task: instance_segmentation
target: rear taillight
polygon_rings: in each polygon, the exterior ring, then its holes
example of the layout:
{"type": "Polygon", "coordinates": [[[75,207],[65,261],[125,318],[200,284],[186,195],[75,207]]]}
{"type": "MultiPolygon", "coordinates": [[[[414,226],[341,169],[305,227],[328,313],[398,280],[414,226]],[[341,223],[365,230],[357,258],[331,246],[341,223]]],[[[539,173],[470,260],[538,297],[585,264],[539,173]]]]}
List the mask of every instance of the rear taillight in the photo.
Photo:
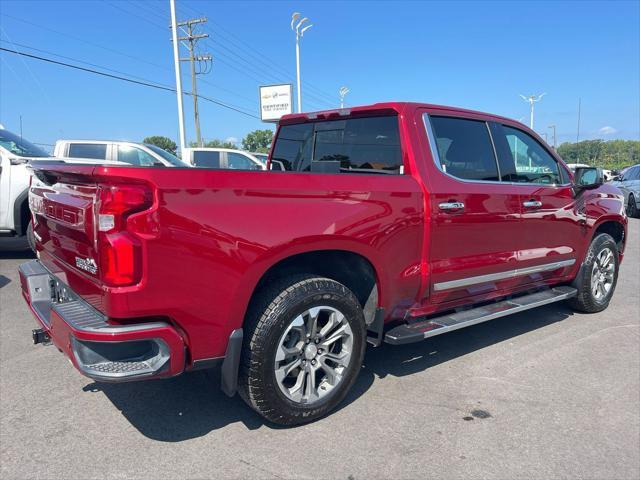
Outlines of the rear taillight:
{"type": "Polygon", "coordinates": [[[140,281],[142,273],[142,253],[140,240],[136,235],[134,215],[151,207],[153,202],[151,190],[143,186],[131,186],[103,185],[98,188],[96,208],[96,225],[98,245],[100,256],[100,269],[102,282],[110,286],[124,286],[136,284],[140,281]]]}

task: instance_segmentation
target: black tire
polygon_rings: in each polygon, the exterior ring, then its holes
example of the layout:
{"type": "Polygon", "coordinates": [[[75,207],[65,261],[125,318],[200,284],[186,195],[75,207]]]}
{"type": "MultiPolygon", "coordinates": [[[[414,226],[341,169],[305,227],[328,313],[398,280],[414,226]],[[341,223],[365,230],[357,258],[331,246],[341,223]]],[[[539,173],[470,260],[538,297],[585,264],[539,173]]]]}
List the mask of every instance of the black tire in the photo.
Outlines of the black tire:
{"type": "Polygon", "coordinates": [[[627,205],[627,214],[628,216],[633,218],[637,218],[640,216],[635,198],[633,194],[630,194],[629,197],[627,205]]]}
{"type": "Polygon", "coordinates": [[[590,245],[585,259],[582,265],[579,273],[572,285],[578,289],[577,295],[568,301],[569,305],[575,310],[588,313],[594,313],[602,311],[607,308],[615,290],[617,282],[619,267],[619,258],[617,244],[611,236],[602,232],[596,236],[592,241],[590,245]],[[613,255],[612,261],[614,266],[613,276],[610,289],[600,298],[596,298],[592,288],[592,280],[594,276],[598,274],[598,259],[600,254],[607,249],[609,249],[613,255]]]}
{"type": "MultiPolygon", "coordinates": [[[[357,379],[363,359],[366,345],[366,330],[363,312],[358,300],[348,288],[335,280],[307,275],[296,275],[275,282],[262,290],[252,304],[244,325],[243,349],[240,367],[238,390],[245,402],[266,419],[274,423],[287,426],[297,425],[314,421],[329,413],[342,401],[357,379]],[[312,308],[320,305],[338,309],[351,329],[351,353],[349,364],[342,370],[341,379],[327,394],[311,403],[294,402],[284,394],[276,378],[275,367],[276,353],[282,340],[295,318],[312,308]]],[[[303,384],[307,377],[303,375],[303,384]]]]}
{"type": "Polygon", "coordinates": [[[28,244],[30,249],[35,253],[37,253],[36,249],[34,232],[33,229],[33,223],[29,222],[26,233],[27,239],[28,244]]]}

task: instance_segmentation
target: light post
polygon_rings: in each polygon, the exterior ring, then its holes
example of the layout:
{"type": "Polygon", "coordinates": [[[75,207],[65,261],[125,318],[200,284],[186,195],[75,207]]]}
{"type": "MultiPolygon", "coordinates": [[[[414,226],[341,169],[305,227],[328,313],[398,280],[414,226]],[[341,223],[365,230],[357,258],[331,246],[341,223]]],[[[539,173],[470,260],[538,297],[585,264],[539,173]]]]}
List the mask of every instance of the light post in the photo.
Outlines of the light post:
{"type": "Polygon", "coordinates": [[[543,96],[547,93],[543,93],[539,95],[538,96],[534,95],[525,96],[521,94],[520,95],[523,100],[530,104],[530,127],[533,131],[534,127],[534,103],[540,101],[543,96]]]}
{"type": "Polygon", "coordinates": [[[340,101],[340,107],[341,109],[344,108],[344,99],[345,97],[349,92],[350,91],[348,87],[344,86],[339,89],[340,101]]]}
{"type": "Polygon", "coordinates": [[[295,32],[296,38],[296,63],[297,85],[297,97],[298,113],[301,113],[302,109],[301,92],[300,67],[300,38],[302,38],[305,31],[313,26],[310,24],[303,27],[303,24],[309,20],[306,16],[299,21],[298,20],[302,14],[296,12],[292,14],[291,29],[295,32]]]}
{"type": "Polygon", "coordinates": [[[554,124],[551,125],[547,127],[553,130],[553,148],[556,149],[557,145],[556,129],[556,125],[554,124]]]}

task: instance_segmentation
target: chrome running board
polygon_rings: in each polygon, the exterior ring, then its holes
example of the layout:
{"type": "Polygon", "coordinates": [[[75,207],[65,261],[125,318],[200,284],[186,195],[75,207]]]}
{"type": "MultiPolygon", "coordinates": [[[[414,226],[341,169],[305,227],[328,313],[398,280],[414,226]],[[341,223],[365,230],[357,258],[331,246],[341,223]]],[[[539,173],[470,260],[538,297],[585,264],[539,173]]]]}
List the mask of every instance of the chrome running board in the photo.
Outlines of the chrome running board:
{"type": "Polygon", "coordinates": [[[442,316],[416,321],[398,326],[390,330],[385,334],[384,341],[391,344],[398,345],[416,342],[444,333],[491,320],[573,297],[577,294],[577,289],[566,286],[560,286],[530,294],[442,316]]]}

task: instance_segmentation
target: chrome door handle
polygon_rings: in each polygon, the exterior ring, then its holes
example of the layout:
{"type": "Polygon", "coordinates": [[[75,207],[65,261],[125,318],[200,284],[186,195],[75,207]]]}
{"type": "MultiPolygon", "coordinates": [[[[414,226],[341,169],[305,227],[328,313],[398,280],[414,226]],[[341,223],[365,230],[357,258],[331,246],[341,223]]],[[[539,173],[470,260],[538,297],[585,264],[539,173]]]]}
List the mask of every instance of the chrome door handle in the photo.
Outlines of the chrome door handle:
{"type": "Polygon", "coordinates": [[[442,210],[460,210],[464,209],[465,206],[463,202],[445,202],[439,204],[439,209],[442,210]]]}
{"type": "Polygon", "coordinates": [[[528,200],[530,201],[525,201],[523,202],[523,206],[526,208],[535,208],[535,209],[543,207],[542,206],[542,202],[533,200],[528,200]]]}

